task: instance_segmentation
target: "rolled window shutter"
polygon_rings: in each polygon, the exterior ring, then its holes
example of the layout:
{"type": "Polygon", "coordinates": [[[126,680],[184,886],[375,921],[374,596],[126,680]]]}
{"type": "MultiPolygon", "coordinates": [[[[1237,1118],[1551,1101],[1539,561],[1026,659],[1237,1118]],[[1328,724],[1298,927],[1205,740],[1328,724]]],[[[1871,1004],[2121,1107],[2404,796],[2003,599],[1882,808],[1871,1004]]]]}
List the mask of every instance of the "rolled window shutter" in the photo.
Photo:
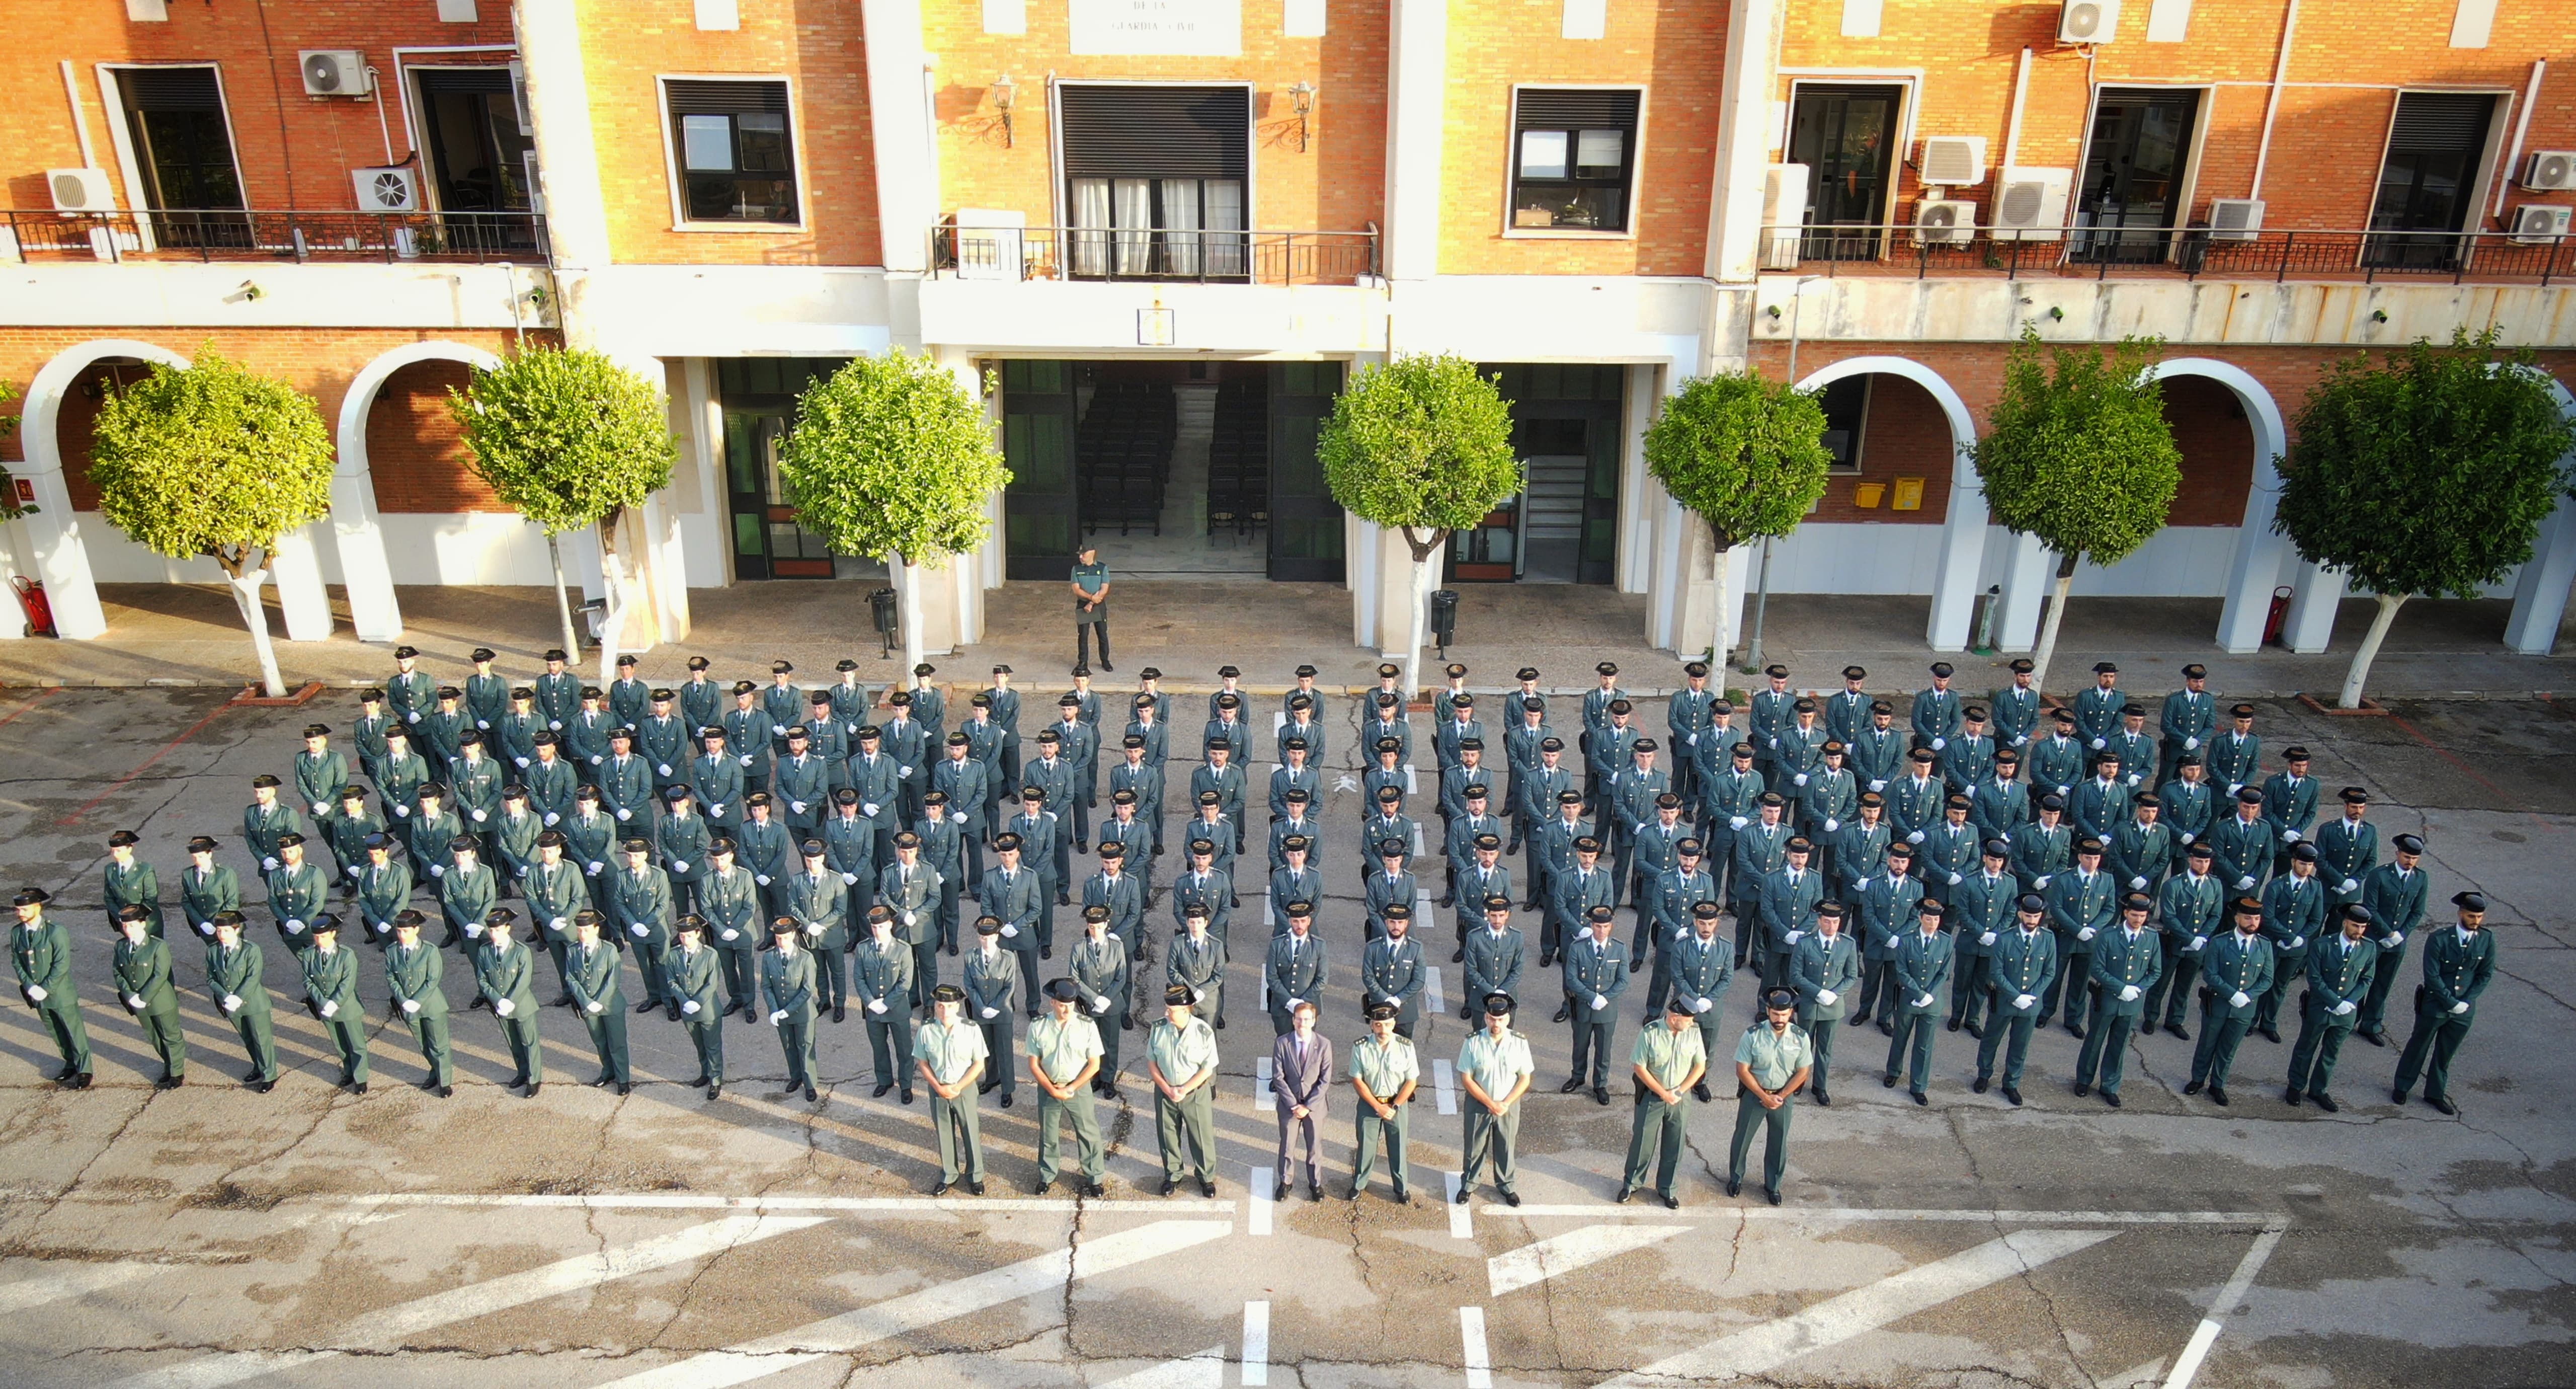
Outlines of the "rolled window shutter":
{"type": "Polygon", "coordinates": [[[215,69],[210,66],[121,69],[118,75],[127,107],[133,111],[216,111],[222,109],[215,69]]]}
{"type": "Polygon", "coordinates": [[[2400,96],[2389,147],[2391,153],[2420,152],[2460,152],[2474,155],[2484,148],[2496,98],[2488,94],[2407,92],[2400,96]]]}
{"type": "Polygon", "coordinates": [[[677,115],[767,112],[786,113],[789,109],[786,83],[773,81],[725,81],[693,80],[668,80],[666,87],[671,113],[677,115]]]}
{"type": "Polygon", "coordinates": [[[1633,129],[1639,113],[1642,93],[1633,89],[1524,89],[1519,92],[1515,116],[1516,130],[1544,129],[1633,129]]]}
{"type": "Polygon", "coordinates": [[[1134,86],[1072,83],[1060,87],[1062,137],[1067,177],[1238,179],[1249,177],[1250,91],[1241,87],[1134,86]]]}

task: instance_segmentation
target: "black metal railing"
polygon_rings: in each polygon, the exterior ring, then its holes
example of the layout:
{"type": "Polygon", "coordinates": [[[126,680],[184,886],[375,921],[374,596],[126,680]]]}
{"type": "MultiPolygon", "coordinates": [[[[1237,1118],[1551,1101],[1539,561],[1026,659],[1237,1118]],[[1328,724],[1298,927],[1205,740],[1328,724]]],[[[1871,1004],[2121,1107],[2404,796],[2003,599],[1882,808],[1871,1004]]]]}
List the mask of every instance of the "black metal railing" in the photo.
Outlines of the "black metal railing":
{"type": "Polygon", "coordinates": [[[1056,227],[985,227],[942,225],[932,232],[932,267],[962,279],[1131,281],[1287,285],[1346,285],[1380,274],[1377,231],[1145,230],[1056,227]]]}
{"type": "Polygon", "coordinates": [[[2505,232],[2350,231],[2295,229],[2230,232],[2199,226],[2176,229],[2079,227],[2046,232],[1964,228],[1817,224],[1765,226],[1761,242],[1761,265],[1766,272],[1795,270],[1823,276],[2154,278],[2379,282],[2384,279],[2547,285],[2576,277],[2576,236],[2524,237],[2505,232]]]}
{"type": "Polygon", "coordinates": [[[167,210],[89,214],[38,210],[9,210],[0,216],[0,258],[25,263],[41,260],[354,261],[538,261],[547,253],[543,216],[520,212],[419,212],[167,210]]]}

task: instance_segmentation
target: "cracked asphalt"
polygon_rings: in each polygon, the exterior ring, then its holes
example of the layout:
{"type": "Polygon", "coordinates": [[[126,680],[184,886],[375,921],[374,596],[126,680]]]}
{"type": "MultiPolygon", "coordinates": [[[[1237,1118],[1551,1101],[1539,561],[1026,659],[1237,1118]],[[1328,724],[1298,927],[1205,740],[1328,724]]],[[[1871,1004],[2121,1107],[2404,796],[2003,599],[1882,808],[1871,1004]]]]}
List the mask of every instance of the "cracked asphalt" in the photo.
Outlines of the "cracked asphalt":
{"type": "MultiPolygon", "coordinates": [[[[1720,1344],[1789,1336],[1726,1382],[1799,1385],[2162,1386],[2205,1316],[2221,1323],[2195,1383],[2276,1386],[2534,1386],[2576,1383],[2576,1131],[2571,1131],[2576,709],[2545,700],[2397,703],[2393,717],[2340,719],[2264,704],[2265,746],[2308,745],[2325,786],[2366,785],[2381,829],[2424,833],[2438,900],[2464,885],[2488,894],[2503,966],[2454,1073],[2461,1117],[2387,1103],[2394,1051],[2347,1047],[2333,1116],[2280,1102],[2287,1047],[2249,1039],[2224,1109],[2180,1094],[2189,1045],[2164,1035],[2134,1041],[2123,1111],[2070,1094],[2076,1041],[2057,1029],[2035,1042],[2023,1110],[1968,1093],[1971,1040],[1944,1033],[1928,1111],[1873,1083],[1875,1033],[1847,1037],[1831,1110],[1799,1107],[1786,1207],[1729,1201],[1721,1190],[1733,1104],[1697,1107],[1681,1212],[1609,1205],[1628,1136],[1626,1110],[1559,1094],[1568,1040],[1537,999],[1522,1019],[1542,1068],[1523,1127],[1522,1211],[1478,1201],[1462,1239],[1437,1201],[1460,1134],[1425,1087],[1413,1123],[1416,1204],[1293,1195],[1257,1235],[1248,1172],[1270,1160],[1275,1123],[1254,1101],[1254,1057],[1265,1053],[1255,949],[1235,965],[1217,1130],[1224,1164],[1217,1202],[1153,1199],[1160,1174],[1134,1036],[1104,1201],[1032,1200],[1033,1106],[984,1107],[992,1196],[936,1206],[919,1200],[936,1174],[925,1107],[874,1100],[861,1030],[823,1024],[820,1104],[773,1100],[784,1067],[766,1030],[732,1024],[726,1096],[708,1104],[676,1026],[633,1019],[634,1094],[590,1089],[587,1038],[561,1009],[543,1017],[551,1083],[533,1103],[502,1090],[508,1055],[452,968],[459,1091],[436,1100],[371,968],[361,991],[375,1020],[373,1093],[347,1097],[307,1015],[279,1008],[284,1082],[266,1097],[240,1087],[243,1057],[205,999],[196,948],[178,943],[192,1064],[187,1087],[155,1093],[156,1062],[113,999],[98,879],[110,830],[138,830],[171,899],[190,833],[237,837],[250,776],[287,768],[301,723],[348,710],[223,708],[205,691],[0,691],[0,826],[8,884],[46,885],[74,933],[98,1084],[78,1094],[44,1084],[55,1058],[27,1009],[0,1013],[0,1380],[12,1385],[603,1385],[658,1371],[657,1383],[1107,1386],[1247,1383],[1243,1346],[1246,1303],[1266,1304],[1270,1386],[1517,1384],[1594,1386],[1720,1344]],[[2034,1231],[2091,1231],[2092,1238],[1873,1320],[1865,1308],[1916,1270],[2034,1231]],[[1575,1247],[1625,1229],[1636,1245],[1496,1294],[1489,1260],[1546,1240],[1575,1247]],[[2282,1232],[2240,1303],[2211,1308],[2267,1225],[2282,1232]],[[1459,1309],[1481,1310],[1486,1362],[1472,1368],[1459,1309]],[[991,1295],[995,1273],[1035,1261],[1041,1276],[991,1295]],[[735,1347],[721,1376],[690,1357],[735,1347]]],[[[1330,802],[1327,1030],[1357,1035],[1358,905],[1347,845],[1355,792],[1330,802]]],[[[1424,1060],[1456,1054],[1455,1011],[1426,1017],[1424,1060]]],[[[1327,1159],[1348,1172],[1351,1100],[1332,1106],[1327,1159]]],[[[1237,941],[1258,945],[1261,908],[1248,898],[1237,941]]],[[[291,994],[291,966],[270,950],[270,987],[291,994]]],[[[276,939],[252,885],[253,939],[276,939]]]]}

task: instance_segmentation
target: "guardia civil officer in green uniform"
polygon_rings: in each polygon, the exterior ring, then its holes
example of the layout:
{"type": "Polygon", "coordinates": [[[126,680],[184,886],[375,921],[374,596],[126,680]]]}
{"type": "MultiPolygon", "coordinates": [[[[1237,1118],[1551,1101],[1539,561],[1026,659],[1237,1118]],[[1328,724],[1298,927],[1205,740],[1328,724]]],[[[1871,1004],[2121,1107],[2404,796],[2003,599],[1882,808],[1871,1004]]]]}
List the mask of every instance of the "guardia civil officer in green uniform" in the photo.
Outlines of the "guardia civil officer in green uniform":
{"type": "MultiPolygon", "coordinates": [[[[1033,1004],[1035,987],[1023,984],[1022,961],[1034,964],[1034,952],[1003,947],[1002,934],[1007,924],[989,911],[976,918],[976,947],[967,952],[961,967],[967,1017],[981,1028],[989,1063],[978,1091],[1002,1090],[1002,1108],[1013,1106],[1017,1079],[1013,1059],[1012,992],[1020,989],[1033,1004]]],[[[988,876],[1004,871],[996,867],[988,876]]]]}
{"type": "Polygon", "coordinates": [[[369,1045],[357,987],[358,969],[355,955],[339,946],[339,923],[334,913],[319,913],[310,924],[314,943],[301,954],[299,962],[309,1010],[321,1024],[341,1063],[340,1085],[359,1095],[367,1094],[369,1078],[369,1045]]]}
{"type": "Polygon", "coordinates": [[[483,943],[474,954],[477,989],[499,1023],[517,1071],[506,1086],[524,1086],[527,1099],[538,1096],[544,1079],[535,988],[537,966],[533,951],[510,938],[518,916],[511,908],[497,908],[486,917],[483,943]]]}
{"type": "Polygon", "coordinates": [[[238,911],[228,910],[214,914],[214,939],[208,947],[206,965],[208,994],[241,1038],[253,1068],[245,1081],[257,1094],[272,1091],[278,1075],[270,999],[263,981],[263,958],[258,945],[243,939],[244,920],[238,911]]]}
{"type": "Polygon", "coordinates": [[[2374,926],[2368,909],[2355,902],[2339,908],[2339,938],[2317,944],[2309,953],[2306,990],[2301,999],[2302,1026],[2292,1052],[2285,1102],[2295,1106],[2304,1098],[2312,1098],[2320,1108],[2332,1114],[2340,1108],[2328,1091],[2341,1048],[2356,1025],[2360,1008],[2368,997],[2379,959],[2379,946],[2369,938],[2374,926]]]}
{"type": "Polygon", "coordinates": [[[1481,999],[1484,1026],[1464,1039],[1455,1070],[1469,1101],[1463,1112],[1463,1162],[1456,1202],[1463,1205],[1470,1199],[1490,1158],[1496,1191],[1512,1207],[1522,1204],[1516,1189],[1517,1133],[1523,1100],[1536,1072],[1528,1040],[1510,1027],[1515,1001],[1510,994],[1495,990],[1481,999]]]}
{"type": "Polygon", "coordinates": [[[928,1094],[941,1172],[929,1194],[940,1197],[962,1182],[974,1196],[984,1195],[984,1157],[980,1134],[979,1101],[984,1073],[990,1059],[982,1029],[963,1019],[966,991],[953,984],[939,984],[931,992],[931,1017],[920,1025],[914,1037],[913,1054],[928,1094]]]}
{"type": "Polygon", "coordinates": [[[1861,953],[1853,940],[1840,931],[1844,911],[1838,902],[1826,902],[1817,908],[1815,933],[1799,941],[1792,951],[1789,976],[1800,998],[1800,1019],[1807,1032],[1813,1052],[1812,1090],[1818,1105],[1831,1105],[1827,1081],[1834,1040],[1843,1021],[1851,1015],[1851,991],[1859,985],[1861,953]]]}
{"type": "Polygon", "coordinates": [[[1102,1058],[1101,1033],[1083,1009],[1083,989],[1073,979],[1060,977],[1047,983],[1048,1010],[1030,1026],[1027,1047],[1027,1068],[1039,1089],[1037,1171],[1033,1194],[1045,1195],[1057,1177],[1062,1126],[1069,1121],[1074,1128],[1084,1180],[1081,1193],[1095,1199],[1106,1195],[1100,1180],[1105,1170],[1104,1148],[1094,1110],[1094,1089],[1102,1058]]]}
{"type": "Polygon", "coordinates": [[[1086,544],[1078,553],[1068,581],[1075,604],[1077,639],[1077,668],[1088,666],[1090,641],[1096,631],[1100,647],[1099,671],[1115,671],[1110,661],[1107,603],[1110,595],[1111,581],[1108,567],[1100,561],[1097,547],[1086,544]]]}
{"type": "Polygon", "coordinates": [[[1419,1082],[1420,1068],[1413,1042],[1398,1031],[1400,1010],[1392,1001],[1379,1000],[1365,1009],[1369,1032],[1353,1044],[1349,1076],[1360,1102],[1356,1109],[1356,1146],[1354,1175],[1345,1199],[1356,1200],[1369,1184],[1380,1146],[1385,1149],[1395,1203],[1410,1204],[1408,1159],[1410,1104],[1419,1082]]]}
{"type": "Polygon", "coordinates": [[[173,1089],[184,1083],[187,1055],[176,992],[172,986],[169,949],[164,941],[152,933],[152,916],[139,905],[127,905],[120,913],[120,938],[114,950],[114,972],[118,993],[128,1012],[141,1023],[148,1041],[163,1063],[162,1074],[155,1080],[155,1089],[173,1089]]]}
{"type": "Polygon", "coordinates": [[[448,1006],[443,990],[443,952],[422,941],[423,913],[406,908],[392,917],[393,937],[383,956],[389,995],[397,1019],[408,1027],[422,1052],[427,1076],[421,1087],[443,1099],[453,1096],[453,1081],[448,1006]]]}
{"type": "Polygon", "coordinates": [[[724,1075],[722,1020],[727,1013],[722,1003],[723,967],[719,952],[707,943],[707,922],[693,912],[677,918],[677,944],[662,957],[663,994],[669,1018],[683,1025],[699,1059],[701,1069],[690,1085],[709,1089],[709,1100],[720,1098],[724,1075]]]}
{"type": "Polygon", "coordinates": [[[631,1074],[622,988],[620,953],[602,938],[603,917],[596,910],[586,910],[575,915],[575,943],[569,952],[567,985],[595,1047],[601,1072],[590,1084],[598,1088],[614,1083],[621,1095],[631,1092],[631,1074]]]}
{"type": "Polygon", "coordinates": [[[2391,1101],[2403,1105],[2419,1074],[2424,1076],[2426,1101],[2447,1116],[2459,1112],[2449,1086],[2449,1064],[2474,1022],[2476,1003],[2495,975],[2497,948],[2492,933],[2482,928],[2487,904],[2480,892],[2462,891],[2451,899],[2458,914],[2455,927],[2429,932],[2423,943],[2423,980],[2415,996],[2415,1022],[2395,1076],[2391,1101]]]}
{"type": "Polygon", "coordinates": [[[2055,934],[2043,924],[2048,905],[2038,893],[2026,893],[2016,901],[2014,926],[2001,934],[1986,961],[1992,1016],[1979,1046],[1977,1075],[1971,1087],[1976,1094],[1986,1093],[1993,1077],[1996,1054],[2009,1037],[2001,1094],[2016,1108],[2022,1103],[2018,1087],[2026,1061],[2030,1039],[2039,1021],[2042,997],[2061,972],[2055,934]]]}
{"type": "Polygon", "coordinates": [[[2400,833],[2392,838],[2393,860],[2373,868],[2365,878],[2360,904],[2370,910],[2380,955],[2371,988],[2357,1018],[2357,1030],[2362,1039],[2382,1048],[2388,1045],[2384,1030],[2385,1003],[2401,972],[2407,940],[2423,925],[2428,894],[2428,875],[2419,868],[2425,845],[2417,835],[2400,833]]]}
{"type": "Polygon", "coordinates": [[[2260,998],[2271,986],[2276,966],[2273,944],[2263,935],[2264,905],[2252,897],[2240,897],[2233,905],[2234,930],[2213,941],[2203,952],[2201,999],[2202,1034],[2196,1043],[2190,1078],[2183,1093],[2190,1096],[2207,1089],[2214,1104],[2228,1105],[2225,1084],[2240,1044],[2253,1023],[2260,998]]]}
{"type": "Polygon", "coordinates": [[[2165,966],[2162,933],[2148,923],[2154,902],[2146,893],[2133,891],[2122,897],[2119,923],[2096,938],[2089,960],[2088,984],[2092,991],[2094,1024],[2088,1031],[2079,1052],[2073,1093],[2085,1097],[2098,1077],[2103,1100],[2112,1107],[2121,1107],[2120,1092],[2130,1034],[2146,1016],[2147,1000],[2165,966]]]}
{"type": "Polygon", "coordinates": [[[1946,910],[1940,902],[1924,899],[1915,905],[1917,929],[1902,933],[1894,943],[1891,982],[1895,998],[1895,1024],[1881,1084],[1892,1089],[1901,1079],[1909,1081],[1909,1095],[1918,1106],[1927,1105],[1932,1050],[1943,1008],[1941,995],[1959,961],[1955,935],[1941,929],[1946,910]]]}
{"type": "Polygon", "coordinates": [[[882,904],[869,908],[869,936],[853,954],[850,987],[861,1008],[871,1050],[876,1081],[871,1098],[880,1098],[900,1086],[902,1103],[912,1103],[911,1000],[915,984],[912,949],[895,935],[892,911],[882,904]]]}
{"type": "Polygon", "coordinates": [[[1805,1032],[1792,1024],[1798,996],[1787,988],[1773,989],[1764,997],[1764,1016],[1748,1027],[1735,1052],[1738,1110],[1731,1146],[1727,1194],[1739,1197],[1754,1132],[1765,1130],[1764,1182],[1769,1204],[1780,1205],[1794,1095],[1809,1079],[1814,1057],[1805,1032]]]}
{"type": "Polygon", "coordinates": [[[1164,993],[1166,1018],[1154,1026],[1148,1038],[1148,1073],[1156,1092],[1155,1112],[1158,1143],[1165,1175],[1159,1193],[1168,1197],[1178,1189],[1186,1170],[1194,1179],[1202,1195],[1213,1198],[1216,1152],[1213,1119],[1213,1099],[1218,1057],[1213,1031],[1205,1020],[1194,1015],[1191,988],[1175,982],[1164,993]]]}
{"type": "Polygon", "coordinates": [[[1707,1066],[1705,1044],[1688,1005],[1677,996],[1668,1003],[1663,1019],[1642,1029],[1632,1053],[1635,1105],[1624,1179],[1616,1200],[1624,1204],[1644,1184],[1651,1166],[1658,1195],[1669,1210],[1681,1206],[1675,1183],[1686,1132],[1691,1091],[1700,1085],[1707,1066]]]}
{"type": "Polygon", "coordinates": [[[102,873],[105,905],[112,929],[122,923],[124,907],[139,906],[145,910],[149,934],[156,938],[162,936],[163,924],[157,874],[150,864],[141,860],[135,851],[140,837],[127,829],[113,832],[108,841],[110,858],[102,873]]]}
{"type": "Polygon", "coordinates": [[[800,946],[798,922],[784,915],[771,923],[773,946],[761,956],[760,987],[766,1020],[777,1030],[787,1069],[786,1084],[774,1098],[787,1099],[801,1090],[808,1103],[818,1099],[814,1079],[817,966],[812,952],[800,946]]]}

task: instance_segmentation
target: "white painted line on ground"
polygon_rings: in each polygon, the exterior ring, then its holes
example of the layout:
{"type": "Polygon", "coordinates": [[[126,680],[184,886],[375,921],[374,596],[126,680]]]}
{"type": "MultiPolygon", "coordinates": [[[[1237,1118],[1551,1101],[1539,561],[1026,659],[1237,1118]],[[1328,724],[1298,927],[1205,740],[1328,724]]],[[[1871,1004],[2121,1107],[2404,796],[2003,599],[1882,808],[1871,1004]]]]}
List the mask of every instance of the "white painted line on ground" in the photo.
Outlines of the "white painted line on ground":
{"type": "Polygon", "coordinates": [[[2287,1224],[2278,1221],[2258,1235],[2227,1283],[2223,1286],[2181,1354],[2170,1377],[2165,1381],[2166,1389],[2188,1389],[2222,1329],[2220,1318],[2234,1314],[2250,1289],[2253,1281],[2278,1244],[2287,1224]]]}
{"type": "Polygon", "coordinates": [[[1190,1356],[1163,1362],[1098,1385],[1094,1389],[1221,1389],[1225,1369],[1224,1346],[1211,1346],[1190,1356]]]}
{"type": "Polygon", "coordinates": [[[1424,840],[1421,828],[1418,824],[1413,828],[1412,839],[1412,855],[1416,858],[1422,857],[1425,853],[1424,840]]]}
{"type": "Polygon", "coordinates": [[[1247,1301],[1244,1308],[1241,1358],[1240,1383],[1246,1386],[1262,1386],[1268,1383],[1268,1360],[1270,1303],[1266,1301],[1247,1301]]]}
{"type": "Polygon", "coordinates": [[[1418,795],[1419,791],[1415,768],[1409,763],[1403,767],[1406,780],[1406,792],[1409,797],[1418,795]]]}
{"type": "MultiPolygon", "coordinates": [[[[1273,904],[1269,893],[1265,890],[1263,894],[1263,924],[1267,927],[1277,928],[1277,921],[1273,909],[1273,904]]],[[[1263,998],[1266,1010],[1266,982],[1265,980],[1263,998]]]]}
{"type": "MultiPolygon", "coordinates": [[[[1428,1008],[1434,1015],[1443,1014],[1447,1009],[1441,968],[1435,965],[1427,967],[1425,993],[1428,1008]]],[[[1442,1113],[1451,1113],[1451,1109],[1443,1108],[1442,1113]]]]}
{"type": "Polygon", "coordinates": [[[1488,1258],[1489,1290],[1496,1297],[1668,1239],[1693,1228],[1685,1225],[1635,1225],[1598,1224],[1545,1239],[1488,1258]]]}
{"type": "Polygon", "coordinates": [[[1462,1359],[1467,1389],[1493,1389],[1484,1313],[1483,1308],[1470,1306],[1459,1308],[1463,1352],[1462,1359]]]}
{"type": "Polygon", "coordinates": [[[1619,1387],[1685,1382],[1700,1383],[1759,1376],[1811,1352],[1833,1346],[2114,1237],[2117,1231],[2047,1230],[2019,1230],[1961,1252],[1825,1300],[1793,1315],[1737,1332],[1609,1381],[1619,1387]]]}
{"type": "Polygon", "coordinates": [[[1082,1200],[1042,1198],[816,1197],[782,1196],[738,1197],[704,1194],[412,1194],[364,1198],[385,1206],[466,1207],[491,1206],[590,1209],[710,1209],[778,1213],[818,1211],[839,1215],[878,1214],[898,1215],[1055,1213],[1128,1209],[1150,1210],[1160,1214],[1231,1214],[1237,1205],[1232,1199],[1200,1200],[1082,1200]]]}
{"type": "Polygon", "coordinates": [[[1458,1094],[1453,1063],[1445,1059],[1434,1060],[1433,1067],[1437,1112],[1445,1116],[1458,1114],[1458,1094]]]}
{"type": "Polygon", "coordinates": [[[1789,1222],[1836,1221],[1951,1222],[2050,1225],[2147,1225],[2269,1227],[2280,1220],[2275,1214],[2256,1212],[2140,1212],[1941,1209],[1776,1208],[1722,1203],[1688,1206],[1679,1212],[1657,1209],[1632,1209],[1605,1204],[1526,1204],[1516,1209],[1487,1203],[1479,1212],[1499,1218],[1561,1217],[1600,1220],[1641,1219],[1715,1219],[1789,1222]]]}
{"type": "MultiPolygon", "coordinates": [[[[735,1216],[432,1295],[366,1314],[351,1326],[363,1333],[348,1343],[351,1350],[386,1352],[398,1350],[405,1338],[535,1301],[721,1253],[737,1246],[825,1223],[827,1216],[735,1216]]],[[[340,1355],[336,1349],[215,1355],[170,1366],[117,1382],[113,1389],[216,1389],[340,1355]]]]}
{"type": "Polygon", "coordinates": [[[1265,1110],[1275,1110],[1276,1098],[1273,1083],[1273,1059],[1268,1056],[1258,1056],[1256,1060],[1254,1095],[1256,1107],[1265,1110]]]}
{"type": "Polygon", "coordinates": [[[1060,1290],[1066,1281],[1102,1274],[1225,1237],[1233,1231],[1231,1222],[1177,1220],[1158,1222],[1044,1254],[765,1337],[699,1355],[610,1382],[622,1389],[716,1389],[745,1383],[1038,1293],[1060,1290]]]}
{"type": "Polygon", "coordinates": [[[1471,1239],[1473,1235],[1470,1207],[1457,1201],[1462,1174],[1456,1171],[1444,1172],[1444,1194],[1447,1205],[1450,1236],[1459,1239],[1471,1239]]]}
{"type": "Polygon", "coordinates": [[[1250,1169],[1247,1185],[1251,1193],[1251,1204],[1248,1219],[1248,1232],[1254,1236],[1268,1236],[1272,1234],[1276,1200],[1275,1182],[1277,1175],[1275,1169],[1267,1165],[1256,1165],[1250,1169]]]}
{"type": "Polygon", "coordinates": [[[77,1298],[142,1277],[168,1270],[172,1265],[138,1262],[64,1264],[53,1261],[39,1262],[37,1274],[0,1286],[0,1316],[60,1301],[77,1298]]]}

